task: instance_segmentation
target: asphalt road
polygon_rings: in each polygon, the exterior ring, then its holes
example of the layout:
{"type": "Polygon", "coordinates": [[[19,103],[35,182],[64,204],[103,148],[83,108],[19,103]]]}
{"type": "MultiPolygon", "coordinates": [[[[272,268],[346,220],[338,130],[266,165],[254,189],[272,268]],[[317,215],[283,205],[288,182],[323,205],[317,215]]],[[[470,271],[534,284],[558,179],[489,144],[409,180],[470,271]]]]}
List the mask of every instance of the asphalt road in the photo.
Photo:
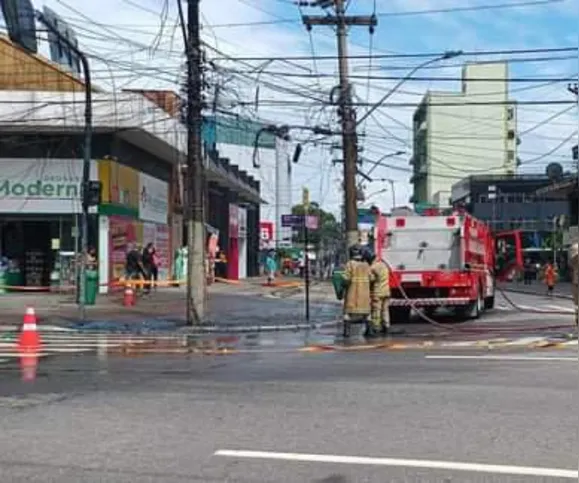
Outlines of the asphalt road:
{"type": "Polygon", "coordinates": [[[442,354],[413,352],[323,353],[260,353],[215,357],[155,356],[128,358],[100,355],[63,356],[42,361],[35,383],[20,383],[18,368],[9,364],[0,371],[0,418],[3,426],[0,441],[0,471],[2,482],[117,482],[231,482],[242,483],[283,482],[342,483],[365,482],[523,482],[528,483],[570,481],[577,467],[577,364],[574,351],[492,354],[500,359],[472,358],[477,353],[442,354]],[[537,475],[542,471],[562,478],[537,475]]]}

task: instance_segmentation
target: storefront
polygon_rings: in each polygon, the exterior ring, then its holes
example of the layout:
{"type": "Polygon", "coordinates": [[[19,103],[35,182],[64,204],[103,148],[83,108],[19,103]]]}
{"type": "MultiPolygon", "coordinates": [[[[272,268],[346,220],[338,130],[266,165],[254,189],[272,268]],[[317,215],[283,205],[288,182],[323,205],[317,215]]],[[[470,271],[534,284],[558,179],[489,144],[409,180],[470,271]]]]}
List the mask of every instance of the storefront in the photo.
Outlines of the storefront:
{"type": "MultiPolygon", "coordinates": [[[[81,210],[80,195],[83,161],[79,159],[55,159],[5,158],[0,160],[0,254],[17,275],[11,283],[37,290],[48,289],[50,285],[68,286],[74,284],[76,272],[76,255],[79,250],[80,216],[81,210]]],[[[89,221],[89,245],[96,246],[98,229],[96,215],[91,215],[89,221]]],[[[93,180],[98,179],[96,164],[92,162],[90,175],[93,180]]]]}
{"type": "Polygon", "coordinates": [[[160,260],[159,273],[159,281],[169,281],[172,268],[171,243],[171,232],[168,222],[168,183],[118,163],[112,160],[101,160],[99,164],[99,176],[103,186],[102,203],[99,207],[99,237],[101,242],[99,246],[101,293],[105,293],[121,279],[125,276],[125,266],[126,256],[132,245],[142,249],[150,243],[154,245],[160,260]],[[108,287],[104,282],[108,281],[108,287]]]}

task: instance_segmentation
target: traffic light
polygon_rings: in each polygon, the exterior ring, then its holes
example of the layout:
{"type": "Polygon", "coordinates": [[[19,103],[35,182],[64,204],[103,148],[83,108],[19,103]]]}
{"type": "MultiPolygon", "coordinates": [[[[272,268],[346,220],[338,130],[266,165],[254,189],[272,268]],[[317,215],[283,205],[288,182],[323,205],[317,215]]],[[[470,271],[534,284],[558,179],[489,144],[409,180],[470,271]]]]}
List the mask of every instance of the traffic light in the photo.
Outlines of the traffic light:
{"type": "Polygon", "coordinates": [[[86,186],[86,189],[83,194],[85,206],[89,207],[93,206],[97,206],[101,204],[102,188],[102,183],[99,181],[89,181],[86,186]]]}

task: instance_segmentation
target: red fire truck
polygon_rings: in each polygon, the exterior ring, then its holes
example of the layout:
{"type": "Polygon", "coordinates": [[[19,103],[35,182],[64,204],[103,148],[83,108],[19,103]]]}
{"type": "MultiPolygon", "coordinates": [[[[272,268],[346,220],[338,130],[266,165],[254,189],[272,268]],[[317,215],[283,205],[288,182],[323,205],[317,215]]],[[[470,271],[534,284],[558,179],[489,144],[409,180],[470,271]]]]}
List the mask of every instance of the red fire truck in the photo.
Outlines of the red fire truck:
{"type": "Polygon", "coordinates": [[[412,307],[420,308],[427,314],[432,313],[438,308],[452,309],[455,314],[462,317],[477,318],[486,310],[494,307],[496,281],[505,280],[522,268],[523,263],[520,231],[493,233],[486,224],[464,212],[431,210],[421,215],[411,214],[383,216],[376,208],[372,241],[375,251],[390,266],[391,306],[392,322],[408,320],[412,307]]]}

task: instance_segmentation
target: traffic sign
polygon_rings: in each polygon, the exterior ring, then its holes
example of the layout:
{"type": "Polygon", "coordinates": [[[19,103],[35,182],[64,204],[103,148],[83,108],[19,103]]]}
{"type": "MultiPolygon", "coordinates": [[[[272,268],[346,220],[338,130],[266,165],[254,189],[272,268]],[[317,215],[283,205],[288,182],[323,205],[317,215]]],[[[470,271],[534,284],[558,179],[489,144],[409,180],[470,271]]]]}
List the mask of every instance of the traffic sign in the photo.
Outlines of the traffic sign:
{"type": "Polygon", "coordinates": [[[312,215],[292,215],[288,214],[286,215],[282,215],[282,226],[285,227],[299,228],[304,226],[309,229],[315,230],[318,229],[319,224],[319,220],[318,216],[312,215]]]}
{"type": "Polygon", "coordinates": [[[304,223],[304,216],[302,215],[284,214],[286,215],[282,215],[282,227],[299,227],[303,225],[304,223]]]}

